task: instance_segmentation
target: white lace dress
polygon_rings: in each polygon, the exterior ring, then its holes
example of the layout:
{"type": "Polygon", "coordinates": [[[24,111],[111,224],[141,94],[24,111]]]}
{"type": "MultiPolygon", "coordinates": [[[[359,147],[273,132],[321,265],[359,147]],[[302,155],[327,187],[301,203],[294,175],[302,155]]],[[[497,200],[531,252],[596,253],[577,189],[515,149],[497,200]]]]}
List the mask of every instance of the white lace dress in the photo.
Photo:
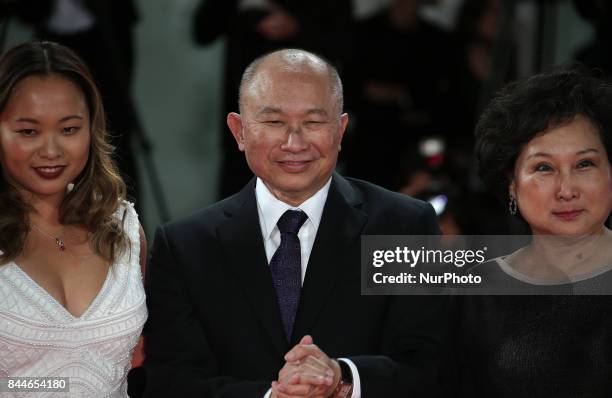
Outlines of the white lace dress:
{"type": "Polygon", "coordinates": [[[10,377],[69,377],[69,392],[56,393],[24,392],[19,394],[0,392],[0,397],[127,397],[127,374],[131,366],[131,357],[147,317],[147,313],[139,263],[140,253],[139,222],[132,204],[124,203],[115,216],[121,218],[125,210],[125,228],[131,243],[130,249],[125,252],[109,271],[100,291],[87,310],[78,318],[72,315],[13,262],[0,266],[0,379],[10,377]]]}

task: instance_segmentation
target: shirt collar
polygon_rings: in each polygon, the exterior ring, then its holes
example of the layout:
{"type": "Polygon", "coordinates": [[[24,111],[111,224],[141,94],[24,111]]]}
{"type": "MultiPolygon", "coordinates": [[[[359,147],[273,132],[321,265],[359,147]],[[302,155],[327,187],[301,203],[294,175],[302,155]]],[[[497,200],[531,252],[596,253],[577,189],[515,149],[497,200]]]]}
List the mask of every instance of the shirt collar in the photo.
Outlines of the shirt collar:
{"type": "Polygon", "coordinates": [[[323,210],[328,194],[331,183],[331,177],[325,185],[311,197],[297,207],[294,207],[276,198],[261,179],[257,177],[255,190],[256,192],[256,198],[260,215],[263,220],[262,231],[264,239],[270,239],[272,233],[278,221],[285,211],[291,209],[304,211],[308,217],[308,221],[312,223],[315,231],[317,231],[321,220],[323,210]]]}

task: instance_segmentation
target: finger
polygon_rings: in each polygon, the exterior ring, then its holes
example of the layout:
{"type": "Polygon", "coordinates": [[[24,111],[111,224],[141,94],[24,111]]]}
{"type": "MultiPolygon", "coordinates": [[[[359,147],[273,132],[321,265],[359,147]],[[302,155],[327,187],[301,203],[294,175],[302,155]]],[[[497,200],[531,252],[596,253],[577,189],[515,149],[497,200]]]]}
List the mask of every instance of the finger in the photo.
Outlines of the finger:
{"type": "Polygon", "coordinates": [[[306,357],[308,358],[291,362],[287,362],[279,372],[278,376],[278,380],[284,380],[291,375],[298,372],[306,372],[323,376],[333,376],[333,372],[332,368],[327,366],[321,361],[313,357],[306,357]]]}
{"type": "Polygon", "coordinates": [[[312,386],[299,384],[297,385],[287,385],[279,383],[273,388],[273,392],[277,395],[283,397],[309,397],[321,396],[326,397],[326,388],[323,386],[312,386]]]}
{"type": "Polygon", "coordinates": [[[333,380],[334,374],[333,369],[327,366],[320,361],[313,357],[308,357],[301,364],[286,363],[279,373],[278,381],[287,384],[292,376],[296,374],[301,374],[310,376],[308,380],[315,378],[316,377],[322,381],[308,381],[308,383],[318,384],[326,384],[324,379],[329,378],[333,380]]]}
{"type": "MultiPolygon", "coordinates": [[[[303,336],[299,343],[295,346],[286,354],[285,359],[287,362],[287,355],[292,352],[295,348],[300,346],[301,345],[310,345],[314,344],[312,337],[310,335],[307,335],[303,336]]],[[[296,358],[291,361],[295,361],[299,359],[298,358],[296,358]]]]}
{"type": "Polygon", "coordinates": [[[299,344],[294,347],[286,354],[284,359],[289,362],[303,359],[310,355],[323,360],[327,359],[327,355],[314,344],[304,345],[306,344],[299,344]]]}
{"type": "Polygon", "coordinates": [[[329,360],[325,361],[321,359],[317,358],[313,356],[309,356],[301,361],[303,365],[321,372],[323,372],[327,375],[332,376],[334,375],[334,371],[329,362],[329,360]]]}
{"type": "Polygon", "coordinates": [[[278,381],[282,384],[300,384],[323,385],[327,385],[330,378],[333,382],[333,374],[331,376],[324,371],[312,368],[308,365],[303,365],[283,373],[282,377],[279,377],[278,381]]]}
{"type": "Polygon", "coordinates": [[[321,386],[325,389],[333,384],[333,376],[324,375],[313,373],[306,371],[303,372],[299,372],[291,376],[289,380],[289,384],[297,384],[315,386],[321,386]]]}
{"type": "Polygon", "coordinates": [[[272,390],[275,395],[279,398],[284,398],[303,397],[307,396],[311,393],[312,387],[308,385],[289,385],[276,382],[272,382],[272,390]]]}
{"type": "MultiPolygon", "coordinates": [[[[289,362],[286,362],[282,369],[279,372],[279,380],[284,378],[290,373],[295,373],[295,372],[302,364],[306,363],[308,358],[304,358],[289,362]]],[[[314,358],[313,360],[309,360],[308,362],[313,363],[314,358]]],[[[316,368],[316,365],[311,365],[316,368]]]]}
{"type": "Polygon", "coordinates": [[[278,376],[278,380],[280,381],[285,379],[292,374],[295,373],[299,365],[299,364],[298,360],[294,362],[287,362],[279,372],[278,376]]]}
{"type": "Polygon", "coordinates": [[[299,344],[305,344],[307,345],[314,344],[313,338],[310,335],[306,335],[301,339],[299,344]]]}
{"type": "Polygon", "coordinates": [[[333,379],[334,373],[332,369],[328,367],[316,362],[313,357],[312,362],[305,362],[297,366],[291,367],[291,374],[306,374],[314,377],[315,376],[322,378],[328,377],[333,379]]]}

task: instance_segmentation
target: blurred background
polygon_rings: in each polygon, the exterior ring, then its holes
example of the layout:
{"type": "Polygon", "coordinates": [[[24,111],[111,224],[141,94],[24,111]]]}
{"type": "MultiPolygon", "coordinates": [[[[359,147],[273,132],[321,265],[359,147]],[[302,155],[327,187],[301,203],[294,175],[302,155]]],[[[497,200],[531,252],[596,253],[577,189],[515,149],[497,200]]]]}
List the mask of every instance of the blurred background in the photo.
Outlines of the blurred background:
{"type": "Polygon", "coordinates": [[[137,0],[0,0],[0,42],[2,50],[39,36],[70,45],[86,59],[102,89],[121,169],[131,188],[150,240],[158,223],[188,214],[236,191],[251,177],[225,125],[225,113],[236,109],[237,84],[243,69],[254,57],[279,47],[294,46],[320,52],[338,67],[345,86],[345,103],[351,119],[338,166],[343,175],[361,178],[431,202],[438,213],[444,233],[503,234],[521,229],[507,214],[506,204],[493,197],[475,176],[472,132],[478,115],[496,90],[512,79],[532,74],[554,65],[577,58],[609,75],[611,62],[610,7],[605,0],[579,1],[419,0],[137,0]]]}

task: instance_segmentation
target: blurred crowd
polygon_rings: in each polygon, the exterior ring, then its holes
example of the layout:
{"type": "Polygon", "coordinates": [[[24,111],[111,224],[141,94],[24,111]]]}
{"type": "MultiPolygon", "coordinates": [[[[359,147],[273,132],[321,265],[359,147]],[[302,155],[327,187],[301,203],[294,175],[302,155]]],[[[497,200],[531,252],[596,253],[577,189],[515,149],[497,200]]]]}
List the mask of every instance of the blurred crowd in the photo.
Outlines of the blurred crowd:
{"type": "MultiPolygon", "coordinates": [[[[437,2],[421,0],[395,0],[365,18],[356,18],[352,0],[201,0],[191,20],[194,44],[204,47],[223,37],[227,41],[224,61],[224,95],[222,99],[222,122],[228,112],[237,111],[238,88],[243,70],[256,57],[278,48],[295,47],[313,51],[329,59],[340,70],[345,90],[345,109],[350,115],[349,131],[345,137],[338,167],[347,176],[361,178],[430,202],[437,212],[443,232],[450,234],[488,234],[521,233],[521,229],[507,213],[506,205],[493,197],[474,172],[473,131],[481,111],[496,90],[518,76],[516,39],[513,31],[516,3],[497,0],[460,0],[453,26],[437,24],[423,17],[422,8],[437,2]]],[[[133,31],[139,17],[134,0],[2,0],[0,4],[5,15],[14,15],[35,28],[38,37],[63,43],[75,49],[89,65],[102,90],[121,170],[131,190],[131,197],[137,200],[140,187],[134,159],[135,143],[144,142],[137,112],[130,94],[134,59],[133,31]]],[[[607,74],[612,71],[611,48],[612,34],[608,23],[612,8],[605,0],[574,1],[577,12],[594,27],[595,38],[574,55],[589,67],[597,67],[607,74]]],[[[252,176],[227,127],[220,125],[222,158],[217,196],[226,197],[238,191],[252,176]]],[[[533,1],[536,9],[551,1],[533,1]]]]}

